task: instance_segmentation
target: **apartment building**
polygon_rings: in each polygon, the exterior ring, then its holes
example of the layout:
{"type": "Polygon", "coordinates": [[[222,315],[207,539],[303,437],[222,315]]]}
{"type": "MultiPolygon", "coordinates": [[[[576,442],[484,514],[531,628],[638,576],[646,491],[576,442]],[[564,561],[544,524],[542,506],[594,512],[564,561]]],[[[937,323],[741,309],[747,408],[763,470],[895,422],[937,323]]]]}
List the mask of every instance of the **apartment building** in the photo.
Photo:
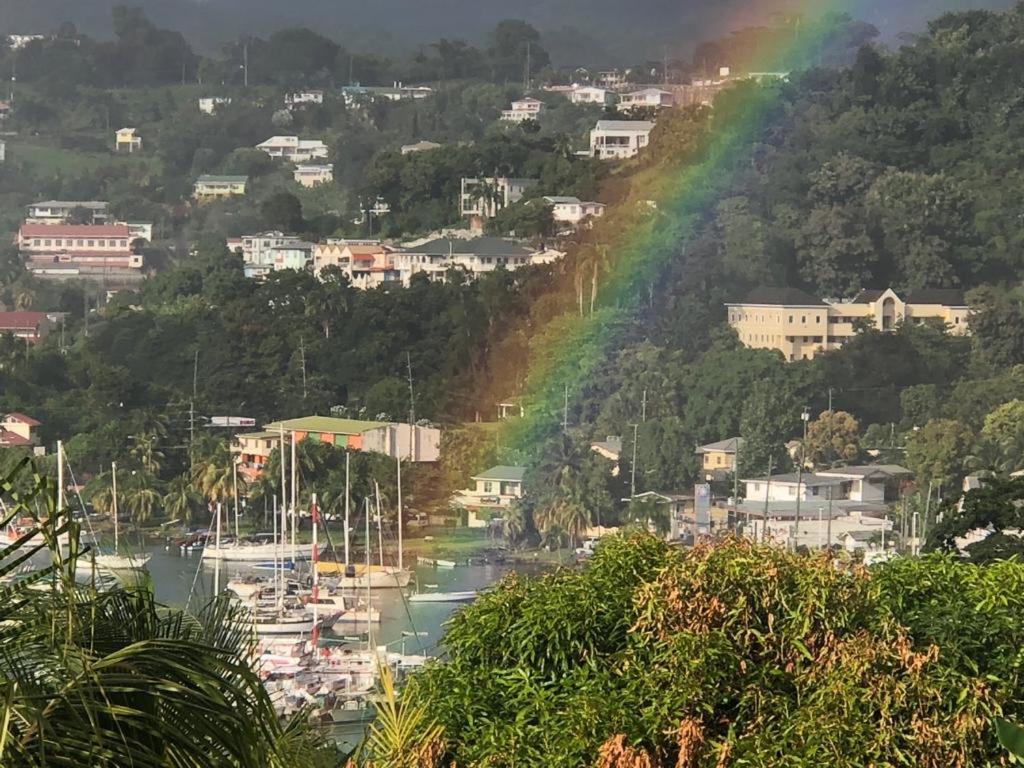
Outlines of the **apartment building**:
{"type": "Polygon", "coordinates": [[[55,273],[51,265],[57,265],[56,273],[67,268],[58,265],[67,265],[99,271],[110,269],[141,270],[143,263],[143,256],[132,253],[131,245],[132,239],[129,227],[123,224],[106,225],[23,224],[18,232],[17,243],[29,269],[38,274],[55,273]]]}
{"type": "Polygon", "coordinates": [[[332,240],[316,245],[313,250],[313,264],[314,272],[319,278],[325,268],[332,266],[338,267],[347,278],[352,286],[361,289],[371,289],[387,284],[400,284],[401,277],[394,263],[394,249],[374,240],[332,240]]]}
{"type": "MultiPolygon", "coordinates": [[[[263,277],[275,269],[278,263],[284,264],[288,258],[284,253],[289,249],[301,249],[304,245],[302,240],[296,236],[277,231],[269,231],[250,235],[246,235],[228,243],[228,247],[241,253],[243,260],[245,276],[252,278],[263,277]]],[[[312,251],[312,246],[307,250],[312,251]]]]}
{"type": "Polygon", "coordinates": [[[745,346],[779,350],[788,361],[813,359],[818,354],[839,348],[856,335],[864,324],[886,331],[895,329],[901,323],[943,322],[952,333],[963,334],[968,332],[969,309],[961,291],[954,289],[929,289],[910,293],[904,298],[891,289],[879,290],[863,290],[850,300],[823,300],[796,288],[761,287],[753,290],[740,302],[726,304],[729,323],[745,346]]]}
{"type": "Polygon", "coordinates": [[[632,158],[649,144],[649,137],[654,125],[652,121],[600,120],[590,134],[590,148],[592,156],[603,160],[632,158]]]}

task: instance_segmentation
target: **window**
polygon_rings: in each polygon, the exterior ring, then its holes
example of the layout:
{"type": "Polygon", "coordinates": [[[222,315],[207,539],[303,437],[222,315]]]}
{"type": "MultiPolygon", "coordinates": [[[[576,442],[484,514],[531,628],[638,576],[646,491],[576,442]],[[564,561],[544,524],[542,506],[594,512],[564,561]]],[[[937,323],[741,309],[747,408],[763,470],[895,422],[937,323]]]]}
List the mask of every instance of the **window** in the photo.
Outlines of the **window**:
{"type": "Polygon", "coordinates": [[[94,247],[95,245],[95,241],[93,240],[88,240],[87,242],[87,246],[90,247],[94,247]]]}
{"type": "Polygon", "coordinates": [[[806,324],[806,316],[801,316],[801,322],[802,324],[806,324]]]}
{"type": "Polygon", "coordinates": [[[44,246],[50,246],[51,244],[51,240],[49,239],[44,240],[44,246]]]}
{"type": "Polygon", "coordinates": [[[720,466],[722,463],[722,456],[717,454],[716,459],[716,464],[720,466]]]}
{"type": "Polygon", "coordinates": [[[793,317],[792,315],[788,317],[788,321],[791,325],[793,322],[793,317]]]}
{"type": "Polygon", "coordinates": [[[489,493],[493,492],[493,483],[489,481],[485,481],[484,484],[484,491],[485,493],[489,493]]]}

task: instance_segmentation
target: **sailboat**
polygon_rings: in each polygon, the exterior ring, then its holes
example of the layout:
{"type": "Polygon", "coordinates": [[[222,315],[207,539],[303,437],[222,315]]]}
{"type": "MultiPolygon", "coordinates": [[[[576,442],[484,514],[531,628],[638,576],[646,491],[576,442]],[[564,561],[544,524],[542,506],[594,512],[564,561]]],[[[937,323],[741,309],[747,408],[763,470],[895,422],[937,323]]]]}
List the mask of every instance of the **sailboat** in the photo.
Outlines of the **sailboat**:
{"type": "MultiPolygon", "coordinates": [[[[346,455],[345,542],[345,562],[329,561],[319,561],[316,565],[317,572],[323,576],[337,577],[336,587],[343,590],[398,588],[405,588],[411,583],[412,573],[403,566],[403,525],[401,471],[400,459],[396,459],[398,488],[398,559],[397,566],[383,565],[383,548],[381,544],[381,565],[372,565],[368,557],[365,565],[352,563],[349,556],[350,509],[349,500],[349,463],[346,455]]],[[[377,493],[377,506],[378,536],[381,536],[381,518],[379,487],[377,493]]],[[[366,498],[366,514],[370,515],[370,502],[366,498]]],[[[369,536],[367,536],[366,547],[370,547],[369,536]]]]}
{"type": "Polygon", "coordinates": [[[114,525],[114,554],[101,554],[94,550],[91,561],[87,559],[80,564],[79,568],[90,569],[93,562],[98,569],[110,571],[129,571],[145,569],[150,558],[148,554],[133,555],[129,554],[123,556],[119,551],[119,530],[117,488],[117,470],[116,463],[112,461],[112,510],[114,525]]]}

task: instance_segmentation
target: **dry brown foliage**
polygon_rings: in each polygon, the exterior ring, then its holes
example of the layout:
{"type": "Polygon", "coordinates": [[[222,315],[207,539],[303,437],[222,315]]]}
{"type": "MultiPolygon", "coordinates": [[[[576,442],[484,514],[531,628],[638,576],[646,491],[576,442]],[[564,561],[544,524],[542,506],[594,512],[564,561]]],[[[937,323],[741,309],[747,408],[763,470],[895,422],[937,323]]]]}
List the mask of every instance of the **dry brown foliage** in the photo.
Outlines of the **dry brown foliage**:
{"type": "Polygon", "coordinates": [[[599,760],[597,768],[656,768],[656,765],[649,753],[645,750],[632,747],[626,743],[626,736],[619,734],[607,740],[601,747],[599,751],[599,760]]]}

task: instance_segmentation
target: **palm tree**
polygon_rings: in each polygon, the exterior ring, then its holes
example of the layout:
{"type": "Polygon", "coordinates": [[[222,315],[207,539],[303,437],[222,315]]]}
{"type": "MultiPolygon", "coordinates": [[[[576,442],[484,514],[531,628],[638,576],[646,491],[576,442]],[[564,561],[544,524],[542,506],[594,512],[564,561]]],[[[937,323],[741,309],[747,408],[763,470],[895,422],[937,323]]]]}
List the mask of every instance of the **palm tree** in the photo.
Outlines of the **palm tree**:
{"type": "Polygon", "coordinates": [[[246,768],[302,765],[323,768],[336,763],[310,727],[306,712],[283,723],[249,658],[249,632],[238,610],[220,597],[195,616],[158,606],[150,589],[117,586],[102,592],[75,584],[80,527],[56,506],[56,490],[49,478],[36,477],[28,494],[16,495],[0,518],[0,526],[15,516],[35,519],[38,544],[24,544],[0,565],[0,581],[11,574],[25,554],[48,553],[51,564],[24,580],[4,588],[0,608],[0,646],[18,653],[0,652],[0,764],[39,768],[88,764],[104,766],[246,768]],[[51,589],[30,589],[37,582],[54,584],[51,589]]]}
{"type": "Polygon", "coordinates": [[[202,505],[202,498],[195,492],[189,479],[186,475],[181,475],[173,480],[168,487],[168,491],[163,498],[164,509],[171,518],[183,521],[186,525],[191,523],[195,513],[202,505]]]}
{"type": "Polygon", "coordinates": [[[589,511],[579,498],[577,494],[573,492],[564,493],[559,502],[555,515],[558,527],[562,528],[568,535],[571,548],[573,547],[591,525],[591,516],[589,511]]]}
{"type": "Polygon", "coordinates": [[[1006,474],[1007,470],[1003,447],[991,439],[982,438],[973,447],[971,453],[964,457],[963,462],[964,470],[982,477],[992,477],[1006,474]]]}
{"type": "Polygon", "coordinates": [[[516,500],[505,512],[503,516],[502,523],[503,534],[506,542],[509,546],[514,546],[520,541],[527,531],[528,519],[528,510],[525,503],[521,500],[516,500]]]}
{"type": "Polygon", "coordinates": [[[135,438],[135,443],[130,452],[133,458],[137,460],[144,471],[154,476],[158,474],[163,465],[164,454],[158,449],[159,437],[158,432],[145,432],[135,438]]]}
{"type": "Polygon", "coordinates": [[[126,507],[134,524],[139,526],[149,521],[162,501],[162,497],[155,487],[155,479],[143,473],[141,473],[134,478],[126,492],[126,507]]]}
{"type": "Polygon", "coordinates": [[[211,504],[227,501],[233,497],[234,487],[233,458],[226,444],[222,441],[217,446],[212,453],[197,462],[193,471],[192,480],[194,488],[211,504]]]}

